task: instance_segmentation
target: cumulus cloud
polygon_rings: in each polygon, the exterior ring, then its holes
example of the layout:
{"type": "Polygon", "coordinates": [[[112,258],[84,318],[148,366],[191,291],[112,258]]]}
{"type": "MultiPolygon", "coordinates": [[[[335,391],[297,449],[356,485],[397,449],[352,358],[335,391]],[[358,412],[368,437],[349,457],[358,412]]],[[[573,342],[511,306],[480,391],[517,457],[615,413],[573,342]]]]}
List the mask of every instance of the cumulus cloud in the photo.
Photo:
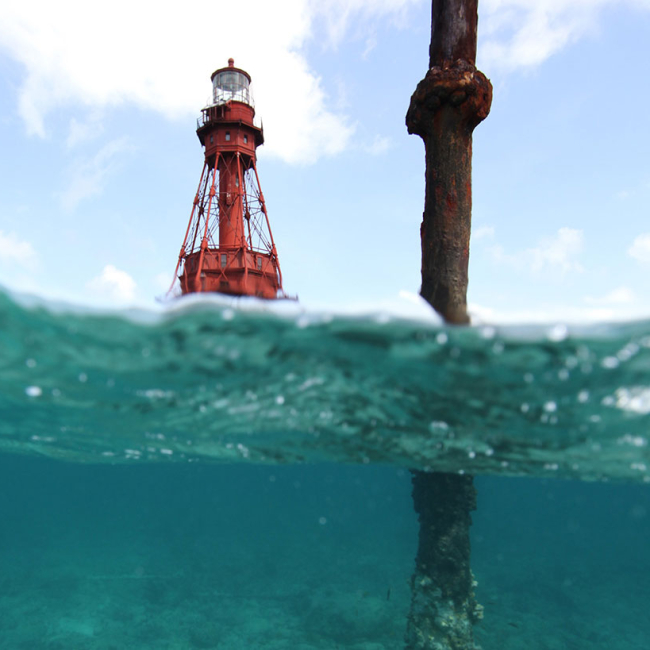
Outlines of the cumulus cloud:
{"type": "Polygon", "coordinates": [[[538,273],[548,268],[557,269],[564,273],[571,271],[581,272],[583,268],[575,258],[582,250],[583,242],[583,231],[566,227],[559,229],[554,237],[544,240],[536,247],[529,250],[531,266],[532,271],[538,273]]]}
{"type": "MultiPolygon", "coordinates": [[[[181,8],[150,1],[115,0],[110,3],[90,3],[79,0],[61,0],[57,3],[37,0],[29,3],[10,2],[0,3],[0,46],[27,71],[19,90],[18,109],[29,133],[44,136],[48,114],[59,107],[81,107],[88,111],[129,104],[164,114],[170,118],[193,115],[205,104],[210,92],[209,77],[213,70],[226,64],[230,56],[253,76],[259,116],[264,119],[267,152],[293,163],[312,162],[322,155],[334,155],[348,147],[354,128],[342,113],[332,109],[322,82],[308,64],[303,47],[320,27],[319,37],[334,43],[343,36],[351,19],[401,15],[407,6],[422,0],[285,0],[282,5],[264,0],[248,0],[244,17],[240,5],[233,3],[187,0],[181,8]]],[[[72,125],[69,139],[72,144],[89,133],[84,120],[72,125]]]]}
{"type": "Polygon", "coordinates": [[[22,240],[14,233],[6,233],[0,230],[0,262],[11,264],[16,264],[24,269],[31,269],[37,264],[37,255],[35,250],[30,242],[22,240]]]}
{"type": "Polygon", "coordinates": [[[391,139],[385,136],[376,135],[372,142],[364,146],[365,151],[370,154],[374,156],[381,155],[388,151],[391,147],[391,139]]]}
{"type": "Polygon", "coordinates": [[[583,248],[583,231],[566,227],[559,229],[555,235],[541,240],[537,246],[512,253],[506,252],[501,245],[497,243],[489,249],[494,261],[509,264],[518,269],[527,269],[535,274],[549,271],[563,275],[570,272],[582,272],[583,268],[577,259],[583,248]]]}
{"type": "Polygon", "coordinates": [[[624,4],[643,10],[650,9],[650,0],[482,0],[479,7],[481,33],[479,59],[484,66],[498,68],[506,71],[521,68],[532,67],[540,64],[563,48],[597,29],[604,9],[610,6],[624,4]]]}
{"type": "Polygon", "coordinates": [[[648,233],[644,233],[637,236],[627,251],[629,256],[643,263],[650,263],[650,232],[648,233]]]}
{"type": "Polygon", "coordinates": [[[410,7],[421,3],[423,0],[309,0],[309,9],[315,19],[323,23],[328,41],[328,45],[336,47],[347,33],[354,18],[359,17],[358,35],[362,35],[366,41],[366,48],[363,54],[364,58],[376,46],[376,35],[373,31],[373,20],[390,16],[397,25],[401,24],[404,20],[410,7]]]}
{"type": "Polygon", "coordinates": [[[585,303],[592,305],[624,305],[634,303],[637,297],[631,288],[625,286],[621,286],[604,295],[596,297],[589,296],[585,297],[585,303]]]}
{"type": "Polygon", "coordinates": [[[122,303],[134,301],[136,289],[136,283],[132,277],[126,272],[117,268],[110,264],[105,266],[101,274],[88,282],[86,286],[98,297],[111,300],[112,302],[122,303]]]}
{"type": "Polygon", "coordinates": [[[67,188],[59,195],[63,209],[70,211],[75,209],[80,202],[88,198],[102,193],[108,179],[119,164],[120,155],[131,150],[131,146],[127,138],[120,138],[105,145],[93,156],[75,160],[71,170],[71,178],[67,188]]]}
{"type": "MultiPolygon", "coordinates": [[[[186,0],[181,10],[174,5],[163,6],[151,0],[90,3],[79,0],[38,1],[0,3],[0,48],[23,66],[26,74],[19,88],[18,109],[29,134],[46,135],[48,113],[62,107],[88,111],[129,104],[160,113],[172,119],[196,114],[209,97],[209,74],[232,57],[253,75],[258,114],[264,121],[267,136],[265,152],[291,163],[310,163],[322,156],[335,155],[350,146],[355,127],[327,94],[323,83],[306,59],[307,46],[313,40],[334,48],[348,34],[367,43],[363,57],[372,51],[377,38],[377,23],[388,20],[395,26],[405,25],[410,8],[426,0],[284,0],[281,7],[267,0],[247,0],[245,14],[256,18],[242,23],[241,7],[236,3],[186,0]]],[[[536,65],[597,27],[602,9],[618,1],[640,8],[650,8],[650,0],[481,0],[481,62],[507,70],[536,65]]],[[[68,139],[70,145],[93,135],[93,121],[74,118],[68,139]]]]}
{"type": "Polygon", "coordinates": [[[495,235],[495,228],[492,226],[480,226],[480,227],[473,229],[471,233],[471,237],[472,241],[489,240],[494,239],[495,235]]]}

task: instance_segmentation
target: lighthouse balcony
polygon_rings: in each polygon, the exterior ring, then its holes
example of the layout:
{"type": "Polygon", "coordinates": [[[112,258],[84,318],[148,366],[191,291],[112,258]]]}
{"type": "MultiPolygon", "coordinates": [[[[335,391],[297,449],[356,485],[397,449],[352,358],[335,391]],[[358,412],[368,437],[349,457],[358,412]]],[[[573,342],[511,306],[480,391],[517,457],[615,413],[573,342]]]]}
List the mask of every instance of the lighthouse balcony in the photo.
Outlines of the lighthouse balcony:
{"type": "Polygon", "coordinates": [[[242,123],[253,126],[257,129],[262,129],[255,117],[255,111],[253,107],[245,103],[229,101],[223,104],[211,104],[202,109],[201,115],[197,118],[197,129],[221,122],[233,122],[242,123]]]}

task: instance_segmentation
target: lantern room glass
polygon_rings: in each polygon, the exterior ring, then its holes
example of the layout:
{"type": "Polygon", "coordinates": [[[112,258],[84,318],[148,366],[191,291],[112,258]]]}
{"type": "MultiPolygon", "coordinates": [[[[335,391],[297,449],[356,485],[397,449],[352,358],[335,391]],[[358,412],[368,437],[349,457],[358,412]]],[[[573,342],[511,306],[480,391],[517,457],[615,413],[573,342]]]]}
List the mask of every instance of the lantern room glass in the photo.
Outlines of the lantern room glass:
{"type": "Polygon", "coordinates": [[[213,98],[214,104],[221,104],[230,101],[239,101],[247,104],[251,104],[250,97],[250,82],[246,75],[233,70],[227,70],[216,74],[213,80],[213,98]]]}

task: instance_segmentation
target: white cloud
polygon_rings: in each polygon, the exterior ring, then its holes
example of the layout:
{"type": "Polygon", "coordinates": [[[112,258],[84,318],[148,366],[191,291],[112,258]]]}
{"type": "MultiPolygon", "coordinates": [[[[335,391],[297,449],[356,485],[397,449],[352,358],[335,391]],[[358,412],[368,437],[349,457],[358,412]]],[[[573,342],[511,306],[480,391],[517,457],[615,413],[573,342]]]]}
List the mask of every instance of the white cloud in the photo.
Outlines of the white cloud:
{"type": "Polygon", "coordinates": [[[32,270],[37,263],[37,254],[31,243],[20,239],[13,233],[5,233],[0,230],[0,262],[8,263],[12,265],[16,264],[22,268],[32,270]]]}
{"type": "Polygon", "coordinates": [[[380,155],[388,151],[391,147],[391,141],[389,137],[384,136],[376,135],[373,141],[368,145],[364,147],[366,152],[372,155],[380,155]]]}
{"type": "Polygon", "coordinates": [[[480,226],[480,227],[473,229],[471,233],[471,237],[472,241],[479,241],[483,239],[487,239],[490,240],[494,239],[495,233],[495,228],[492,226],[480,226]]]}
{"type": "Polygon", "coordinates": [[[101,121],[102,117],[100,113],[96,111],[89,115],[87,119],[80,121],[73,117],[70,122],[69,132],[66,144],[68,148],[73,148],[78,145],[95,139],[103,133],[103,125],[101,121]]]}
{"type": "Polygon", "coordinates": [[[582,266],[575,258],[581,253],[583,246],[583,231],[566,227],[558,229],[556,236],[544,239],[535,247],[507,254],[499,243],[493,245],[489,250],[494,260],[500,263],[509,264],[518,269],[527,269],[536,275],[548,271],[559,273],[563,275],[569,272],[580,272],[584,270],[582,266]]]}
{"type": "Polygon", "coordinates": [[[122,138],[110,142],[101,148],[94,156],[84,159],[76,159],[71,167],[72,177],[67,187],[60,195],[60,200],[63,208],[69,211],[74,210],[80,202],[93,196],[101,194],[110,175],[116,168],[120,155],[131,150],[131,146],[126,138],[122,138]]]}
{"type": "Polygon", "coordinates": [[[583,231],[564,227],[559,229],[556,236],[542,241],[539,246],[529,250],[532,271],[538,273],[546,269],[557,269],[564,273],[572,271],[582,272],[583,268],[574,258],[581,252],[583,241],[583,231]]]}
{"type": "Polygon", "coordinates": [[[596,305],[622,305],[634,303],[636,299],[636,296],[633,290],[625,286],[621,286],[600,297],[594,297],[588,296],[584,299],[587,304],[596,305]]]}
{"type": "Polygon", "coordinates": [[[479,7],[480,17],[480,40],[479,60],[482,65],[508,70],[537,66],[563,48],[596,31],[603,11],[608,6],[625,4],[641,10],[650,8],[650,2],[645,0],[482,0],[479,7]]]}
{"type": "Polygon", "coordinates": [[[650,263],[650,232],[648,233],[644,233],[637,236],[628,250],[628,255],[643,263],[650,263]]]}
{"type": "Polygon", "coordinates": [[[328,45],[336,47],[346,34],[355,15],[360,17],[358,28],[360,34],[366,39],[366,48],[362,56],[365,58],[376,45],[376,35],[374,31],[373,19],[384,18],[389,15],[393,18],[394,23],[399,26],[404,19],[409,8],[422,2],[422,0],[309,0],[308,4],[315,19],[323,23],[328,41],[328,45]]]}
{"type": "Polygon", "coordinates": [[[113,265],[110,264],[105,266],[101,274],[88,282],[86,286],[94,293],[96,298],[105,298],[118,303],[131,302],[135,299],[136,283],[130,275],[126,272],[118,269],[113,265]]]}
{"type": "MultiPolygon", "coordinates": [[[[315,22],[326,32],[325,40],[337,42],[355,17],[365,20],[373,17],[400,16],[407,6],[422,0],[285,0],[281,5],[267,0],[248,0],[243,15],[240,4],[202,0],[187,0],[182,7],[150,1],[115,0],[110,3],[90,3],[79,0],[36,0],[28,3],[0,2],[0,47],[25,68],[26,74],[19,91],[18,108],[29,133],[44,136],[48,113],[60,107],[94,109],[129,104],[173,118],[197,114],[210,93],[209,76],[213,70],[225,64],[230,56],[253,76],[259,117],[264,118],[267,152],[292,163],[312,162],[323,155],[334,155],[347,147],[354,129],[343,114],[331,108],[321,80],[308,65],[304,52],[305,43],[316,35],[315,22]]],[[[83,120],[71,128],[71,143],[86,134],[83,120]]]]}

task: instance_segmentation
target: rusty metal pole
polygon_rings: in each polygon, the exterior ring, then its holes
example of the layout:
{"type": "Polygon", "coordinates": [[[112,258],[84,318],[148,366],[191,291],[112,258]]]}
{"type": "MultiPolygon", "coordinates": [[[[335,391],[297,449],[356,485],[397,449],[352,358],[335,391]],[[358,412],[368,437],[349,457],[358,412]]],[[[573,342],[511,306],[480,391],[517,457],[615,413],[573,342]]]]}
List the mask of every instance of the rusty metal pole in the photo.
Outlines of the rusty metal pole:
{"type": "MultiPolygon", "coordinates": [[[[426,154],[426,183],[425,206],[421,228],[422,258],[422,295],[449,324],[469,324],[466,300],[471,222],[471,167],[473,130],[489,113],[492,97],[492,83],[475,67],[479,0],[432,0],[432,33],[429,70],[413,94],[406,119],[408,131],[423,137],[426,154]]],[[[411,580],[412,599],[406,634],[405,650],[474,650],[473,623],[482,617],[482,608],[474,598],[474,582],[470,567],[470,514],[476,507],[476,493],[472,476],[412,471],[414,505],[420,525],[415,571],[411,580]]]]}
{"type": "Polygon", "coordinates": [[[411,579],[411,608],[408,617],[405,644],[405,650],[475,650],[473,624],[483,616],[483,607],[476,602],[474,595],[474,581],[470,566],[470,539],[471,513],[476,507],[476,493],[471,476],[433,472],[412,471],[412,477],[414,506],[419,518],[419,539],[414,572],[411,579]]]}
{"type": "Polygon", "coordinates": [[[422,279],[421,294],[448,323],[460,324],[469,323],[466,304],[471,220],[471,167],[473,130],[489,113],[492,97],[492,83],[475,67],[478,0],[432,0],[432,33],[429,70],[414,92],[406,118],[408,132],[423,137],[426,154],[426,184],[425,205],[421,230],[422,256],[422,279]]]}

